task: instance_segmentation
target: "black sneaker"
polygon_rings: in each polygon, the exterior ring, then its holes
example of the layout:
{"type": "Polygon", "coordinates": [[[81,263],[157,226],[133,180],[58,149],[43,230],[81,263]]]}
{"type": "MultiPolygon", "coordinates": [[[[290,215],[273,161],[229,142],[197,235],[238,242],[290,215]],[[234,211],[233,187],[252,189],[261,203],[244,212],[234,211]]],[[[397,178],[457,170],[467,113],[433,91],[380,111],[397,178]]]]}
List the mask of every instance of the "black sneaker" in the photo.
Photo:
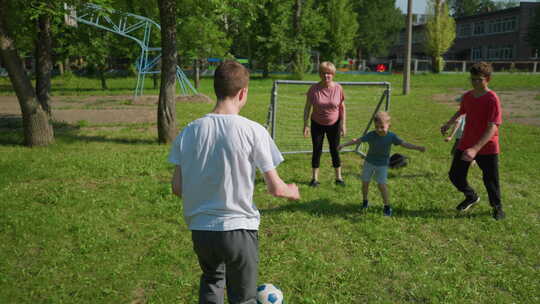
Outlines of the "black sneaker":
{"type": "Polygon", "coordinates": [[[503,220],[505,218],[505,214],[501,207],[495,207],[494,209],[493,207],[493,211],[492,215],[495,220],[503,220]]]}
{"type": "Polygon", "coordinates": [[[369,206],[368,200],[363,200],[362,207],[360,208],[364,209],[367,209],[369,206]]]}
{"type": "Polygon", "coordinates": [[[459,204],[456,208],[458,211],[463,212],[464,212],[470,209],[473,205],[477,204],[480,200],[480,197],[476,196],[468,198],[467,198],[459,204]]]}
{"type": "Polygon", "coordinates": [[[392,216],[392,209],[390,205],[385,205],[383,211],[384,216],[392,216]]]}
{"type": "Polygon", "coordinates": [[[344,181],[345,180],[340,179],[336,179],[335,182],[335,184],[340,186],[344,186],[346,185],[344,181]]]}
{"type": "Polygon", "coordinates": [[[310,187],[318,187],[320,184],[317,180],[313,179],[312,179],[309,184],[310,187]]]}

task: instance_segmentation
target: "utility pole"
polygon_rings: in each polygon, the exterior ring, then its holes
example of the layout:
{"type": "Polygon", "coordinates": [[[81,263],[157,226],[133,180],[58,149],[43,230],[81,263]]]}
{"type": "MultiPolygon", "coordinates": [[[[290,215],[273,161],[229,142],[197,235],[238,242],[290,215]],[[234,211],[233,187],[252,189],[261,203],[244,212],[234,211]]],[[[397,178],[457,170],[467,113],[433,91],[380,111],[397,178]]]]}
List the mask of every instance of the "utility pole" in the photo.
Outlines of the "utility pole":
{"type": "Polygon", "coordinates": [[[403,94],[406,95],[410,92],[410,74],[412,41],[412,0],[408,0],[407,12],[406,23],[406,32],[404,62],[403,75],[403,94]]]}

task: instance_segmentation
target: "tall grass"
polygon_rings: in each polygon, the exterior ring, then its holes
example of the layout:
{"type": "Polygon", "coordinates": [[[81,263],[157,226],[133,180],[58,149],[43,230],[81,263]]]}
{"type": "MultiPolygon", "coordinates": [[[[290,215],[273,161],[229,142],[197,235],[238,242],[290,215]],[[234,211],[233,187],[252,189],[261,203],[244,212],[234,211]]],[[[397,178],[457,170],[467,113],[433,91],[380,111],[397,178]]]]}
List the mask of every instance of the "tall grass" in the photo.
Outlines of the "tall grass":
{"type": "MultiPolygon", "coordinates": [[[[261,178],[257,177],[255,201],[262,214],[260,234],[260,283],[271,282],[282,288],[288,303],[540,303],[539,193],[537,177],[540,166],[540,128],[505,122],[501,128],[502,151],[500,161],[502,196],[507,218],[499,222],[492,219],[478,168],[471,169],[470,182],[480,193],[482,203],[466,215],[456,215],[454,208],[463,198],[451,185],[446,174],[450,162],[449,147],[438,133],[439,126],[456,110],[453,106],[432,101],[431,96],[468,88],[467,74],[457,75],[417,75],[413,77],[411,95],[401,95],[401,75],[380,76],[338,75],[336,80],[359,81],[390,81],[394,88],[392,98],[392,130],[408,141],[427,146],[426,153],[393,148],[411,157],[408,167],[390,172],[389,187],[395,214],[392,218],[382,217],[382,202],[374,185],[370,192],[371,207],[365,212],[360,210],[360,183],[357,178],[363,161],[351,153],[343,154],[343,169],[347,187],[334,186],[330,155],[323,155],[320,188],[309,188],[310,155],[287,155],[286,160],[278,169],[285,181],[299,183],[302,199],[298,203],[268,196],[261,178]]],[[[113,128],[87,123],[83,126],[62,126],[56,129],[56,144],[45,148],[26,148],[22,146],[22,131],[19,124],[0,131],[0,303],[196,303],[200,271],[191,244],[190,235],[182,218],[181,201],[171,195],[169,183],[172,166],[165,161],[170,147],[156,144],[155,124],[138,125],[124,124],[113,128]]],[[[254,78],[250,81],[249,101],[242,114],[261,123],[265,122],[271,84],[270,80],[254,78]]],[[[80,90],[55,79],[52,86],[54,95],[110,95],[131,93],[131,79],[117,80],[106,93],[98,90],[98,84],[80,79],[80,90]]],[[[496,75],[491,84],[493,90],[538,90],[540,76],[496,75]]],[[[179,103],[177,109],[179,128],[210,111],[213,105],[179,103]]],[[[204,78],[200,91],[212,97],[210,80],[204,78]]],[[[13,95],[6,80],[0,80],[2,94],[13,95]]]]}

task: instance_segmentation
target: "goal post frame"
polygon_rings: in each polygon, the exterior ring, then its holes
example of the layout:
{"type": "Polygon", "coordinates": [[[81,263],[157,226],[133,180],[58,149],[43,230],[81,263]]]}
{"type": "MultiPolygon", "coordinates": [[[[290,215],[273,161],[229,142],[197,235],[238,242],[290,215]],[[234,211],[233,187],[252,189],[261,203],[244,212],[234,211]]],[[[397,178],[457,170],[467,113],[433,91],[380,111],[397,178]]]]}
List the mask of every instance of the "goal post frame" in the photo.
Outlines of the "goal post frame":
{"type": "MultiPolygon", "coordinates": [[[[318,83],[318,81],[281,80],[275,80],[273,83],[270,99],[270,103],[267,118],[266,129],[270,128],[270,134],[272,139],[276,140],[276,117],[279,107],[279,103],[277,98],[278,94],[278,89],[280,84],[297,85],[312,85],[318,83]]],[[[369,130],[373,122],[374,116],[381,108],[384,104],[384,111],[389,111],[390,107],[391,83],[386,81],[382,82],[336,82],[343,86],[378,86],[385,87],[366,126],[362,134],[365,135],[369,130]]],[[[343,149],[342,152],[355,152],[365,158],[365,152],[361,151],[361,144],[357,144],[351,149],[343,149]]],[[[281,151],[284,154],[312,153],[311,149],[310,151],[281,151]]],[[[329,152],[329,150],[323,148],[323,152],[329,152]]]]}

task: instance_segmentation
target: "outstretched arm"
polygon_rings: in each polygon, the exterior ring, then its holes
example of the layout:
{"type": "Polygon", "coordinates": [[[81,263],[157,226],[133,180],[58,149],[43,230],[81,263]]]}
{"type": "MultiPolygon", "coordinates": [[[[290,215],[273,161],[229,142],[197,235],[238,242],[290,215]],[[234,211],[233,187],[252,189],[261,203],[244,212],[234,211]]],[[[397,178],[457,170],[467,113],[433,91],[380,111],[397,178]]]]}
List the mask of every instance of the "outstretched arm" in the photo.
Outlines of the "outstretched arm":
{"type": "Polygon", "coordinates": [[[286,198],[292,200],[300,200],[300,195],[297,184],[286,184],[279,176],[276,170],[273,169],[268,171],[263,174],[267,187],[268,192],[273,196],[278,197],[286,198]]]}
{"type": "Polygon", "coordinates": [[[426,148],[422,146],[418,146],[404,141],[401,144],[401,146],[408,149],[417,150],[421,152],[425,152],[426,148]]]}
{"type": "Polygon", "coordinates": [[[455,135],[459,127],[460,123],[460,119],[463,119],[463,116],[460,116],[452,126],[450,130],[450,134],[444,139],[446,142],[450,141],[455,135]]]}
{"type": "Polygon", "coordinates": [[[355,144],[359,144],[361,143],[361,139],[360,137],[358,138],[353,139],[346,143],[342,144],[339,145],[337,149],[338,149],[338,151],[347,146],[353,145],[355,144]]]}
{"type": "Polygon", "coordinates": [[[181,167],[178,165],[176,165],[172,178],[171,182],[172,190],[173,194],[181,198],[182,196],[182,178],[181,167]]]}
{"type": "Polygon", "coordinates": [[[440,130],[442,135],[446,135],[446,134],[448,130],[456,121],[459,116],[461,116],[461,115],[458,110],[446,123],[441,126],[440,130]]]}

